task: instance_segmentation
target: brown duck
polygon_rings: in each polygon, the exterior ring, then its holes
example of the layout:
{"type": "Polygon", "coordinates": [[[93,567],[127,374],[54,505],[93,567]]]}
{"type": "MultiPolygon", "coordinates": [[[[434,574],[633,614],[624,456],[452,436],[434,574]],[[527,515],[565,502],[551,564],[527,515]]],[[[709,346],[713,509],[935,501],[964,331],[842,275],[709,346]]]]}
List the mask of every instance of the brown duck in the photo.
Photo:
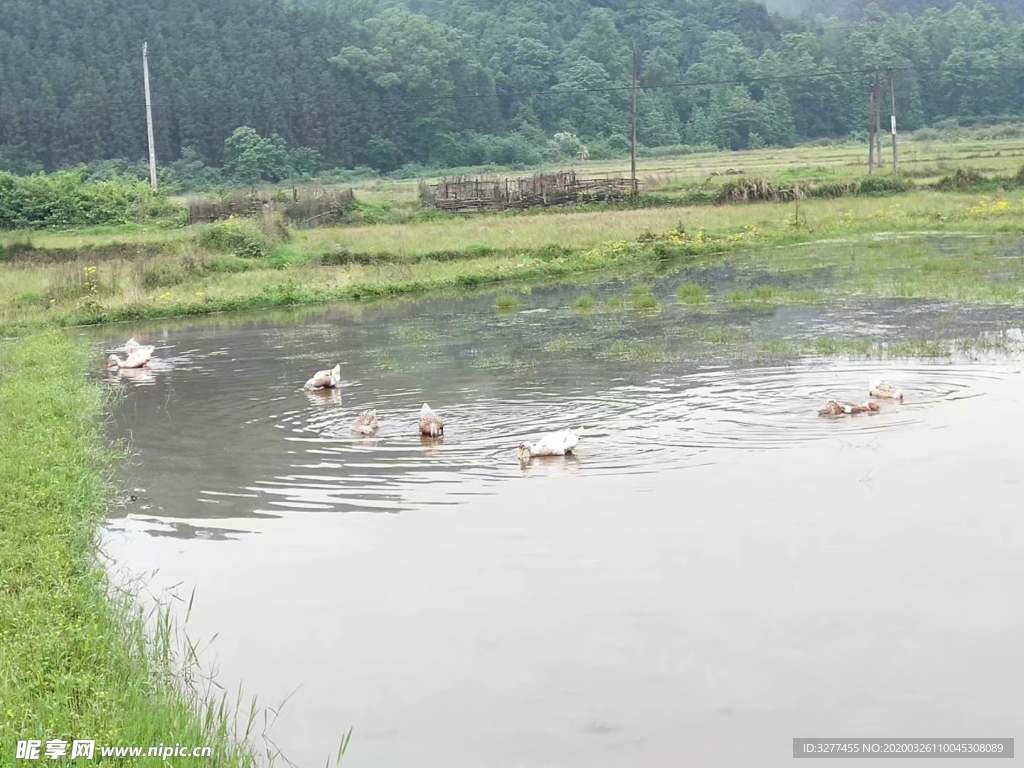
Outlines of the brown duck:
{"type": "Polygon", "coordinates": [[[444,421],[432,410],[428,404],[424,403],[421,409],[419,423],[419,430],[422,435],[429,437],[435,437],[442,436],[444,432],[444,421]]]}
{"type": "Polygon", "coordinates": [[[859,405],[851,402],[845,401],[830,400],[818,410],[819,415],[826,415],[831,416],[859,414],[869,412],[878,412],[880,408],[879,404],[872,401],[868,401],[859,405]]]}
{"type": "Polygon", "coordinates": [[[360,415],[350,426],[350,430],[355,433],[366,436],[375,435],[379,428],[379,424],[376,418],[376,412],[374,408],[360,415]]]}

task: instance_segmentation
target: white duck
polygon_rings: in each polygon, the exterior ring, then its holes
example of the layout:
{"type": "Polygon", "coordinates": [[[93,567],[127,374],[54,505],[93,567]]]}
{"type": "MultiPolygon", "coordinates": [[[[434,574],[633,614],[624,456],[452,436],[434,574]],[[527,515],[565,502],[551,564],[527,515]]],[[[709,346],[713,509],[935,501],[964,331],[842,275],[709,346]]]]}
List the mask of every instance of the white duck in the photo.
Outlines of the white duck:
{"type": "Polygon", "coordinates": [[[332,389],[340,386],[341,380],[341,370],[340,363],[330,370],[322,370],[315,373],[304,385],[304,389],[308,390],[319,389],[332,389]]]}
{"type": "Polygon", "coordinates": [[[121,346],[110,350],[111,353],[124,353],[129,355],[140,349],[148,349],[151,351],[155,348],[152,346],[145,346],[140,344],[132,336],[121,346]]]}
{"type": "Polygon", "coordinates": [[[440,436],[443,436],[445,423],[430,407],[427,403],[424,403],[421,409],[418,427],[421,435],[432,438],[440,436]]]}
{"type": "Polygon", "coordinates": [[[573,453],[584,431],[582,427],[578,431],[564,430],[545,434],[540,437],[536,443],[526,441],[520,444],[518,454],[520,463],[526,463],[536,456],[561,456],[573,453]]]}
{"type": "Polygon", "coordinates": [[[153,346],[139,346],[122,360],[116,355],[110,355],[108,358],[108,368],[136,369],[145,367],[151,360],[153,350],[153,346]]]}
{"type": "Polygon", "coordinates": [[[368,436],[376,434],[379,428],[379,424],[376,418],[376,411],[373,409],[364,413],[355,420],[350,427],[351,431],[358,434],[368,436]]]}
{"type": "Polygon", "coordinates": [[[896,400],[903,403],[904,398],[904,394],[901,389],[889,382],[882,380],[874,382],[869,392],[869,396],[879,398],[896,400]]]}

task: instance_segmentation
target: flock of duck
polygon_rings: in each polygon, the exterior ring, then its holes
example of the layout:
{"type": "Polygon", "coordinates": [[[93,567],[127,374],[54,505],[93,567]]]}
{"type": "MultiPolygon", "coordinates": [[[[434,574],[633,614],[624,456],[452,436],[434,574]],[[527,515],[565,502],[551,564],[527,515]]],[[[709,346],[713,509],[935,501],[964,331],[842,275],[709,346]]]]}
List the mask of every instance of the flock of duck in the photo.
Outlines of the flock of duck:
{"type": "MultiPolygon", "coordinates": [[[[573,453],[584,430],[563,430],[544,434],[536,442],[526,441],[520,444],[518,451],[519,462],[525,463],[538,456],[562,456],[573,453]]],[[[112,353],[108,358],[108,367],[118,369],[145,368],[152,358],[154,347],[139,344],[133,337],[124,344],[110,352],[114,353],[123,352],[126,356],[124,360],[112,353]]],[[[821,416],[839,416],[878,412],[882,407],[872,399],[859,404],[841,400],[830,400],[817,410],[821,416]]],[[[443,437],[445,421],[425,402],[420,411],[418,425],[420,434],[429,438],[443,437]]],[[[306,381],[303,388],[310,391],[340,388],[342,383],[340,363],[331,369],[318,371],[306,381]]],[[[374,436],[380,428],[375,409],[371,409],[359,416],[350,426],[350,431],[361,436],[374,436]]],[[[900,388],[888,381],[878,381],[869,389],[869,397],[902,403],[905,395],[900,388]]]]}
{"type": "MultiPolygon", "coordinates": [[[[576,430],[563,430],[544,434],[536,442],[526,441],[520,444],[518,451],[519,462],[526,463],[537,456],[562,456],[573,453],[583,432],[583,428],[576,430]]],[[[145,368],[151,360],[155,347],[140,344],[131,337],[125,344],[112,350],[108,358],[108,369],[132,369],[145,368]],[[127,356],[123,360],[115,353],[123,353],[127,356]]],[[[331,369],[318,371],[306,381],[303,388],[308,391],[338,389],[342,384],[340,363],[331,369]]],[[[421,435],[430,438],[443,437],[445,421],[425,402],[419,413],[418,429],[421,435]]],[[[356,418],[349,428],[353,433],[364,436],[373,436],[380,429],[375,409],[371,409],[356,418]]]]}
{"type": "MultiPolygon", "coordinates": [[[[870,399],[860,404],[847,401],[837,400],[830,400],[818,410],[819,415],[828,416],[854,415],[864,413],[877,412],[881,410],[880,404],[870,399]]],[[[869,397],[894,401],[904,403],[904,394],[901,389],[889,382],[883,381],[876,381],[869,390],[869,397]]]]}

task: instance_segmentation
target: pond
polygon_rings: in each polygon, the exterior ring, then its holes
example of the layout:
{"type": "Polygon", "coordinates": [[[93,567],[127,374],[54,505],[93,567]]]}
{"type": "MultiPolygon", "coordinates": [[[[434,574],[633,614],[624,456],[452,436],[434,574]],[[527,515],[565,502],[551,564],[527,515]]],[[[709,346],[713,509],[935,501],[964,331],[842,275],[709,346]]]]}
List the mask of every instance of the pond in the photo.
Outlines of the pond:
{"type": "MultiPolygon", "coordinates": [[[[1024,415],[1020,310],[928,302],[854,301],[701,309],[675,300],[678,286],[698,280],[713,292],[750,285],[751,275],[681,273],[383,305],[159,323],[91,332],[98,354],[130,333],[158,348],[151,370],[102,374],[125,392],[110,429],[132,447],[124,484],[133,497],[108,522],[105,548],[119,569],[143,577],[153,595],[171,590],[192,604],[186,632],[233,701],[238,687],[280,713],[266,731],[267,744],[298,766],[324,765],[350,726],[354,737],[344,763],[379,766],[788,765],[793,736],[1012,736],[1021,719],[1024,566],[1019,431],[1024,415]],[[886,344],[917,338],[1000,340],[952,357],[873,360],[805,356],[824,337],[886,344]],[[821,419],[815,409],[831,396],[861,401],[879,376],[898,382],[908,399],[861,418],[821,419]],[[576,456],[518,464],[515,447],[545,430],[586,427],[576,456]],[[340,362],[346,384],[330,394],[303,392],[306,377],[340,362]],[[421,439],[415,421],[424,401],[447,419],[443,441],[421,439]],[[347,425],[373,407],[382,425],[374,439],[353,436],[347,425]]],[[[814,290],[815,275],[785,290],[814,290]]]]}

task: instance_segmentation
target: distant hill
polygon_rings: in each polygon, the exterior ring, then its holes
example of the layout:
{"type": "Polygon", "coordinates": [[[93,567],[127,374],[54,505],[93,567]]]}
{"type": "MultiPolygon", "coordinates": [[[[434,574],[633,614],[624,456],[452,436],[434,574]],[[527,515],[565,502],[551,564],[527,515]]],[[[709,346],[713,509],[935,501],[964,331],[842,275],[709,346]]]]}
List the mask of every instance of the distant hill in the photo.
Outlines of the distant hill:
{"type": "Polygon", "coordinates": [[[409,163],[445,166],[485,163],[534,163],[549,146],[584,142],[594,157],[623,152],[628,145],[630,68],[634,44],[642,54],[639,138],[645,146],[678,145],[744,148],[847,133],[864,129],[867,75],[783,79],[795,74],[891,66],[919,68],[898,77],[901,123],[906,129],[949,117],[1024,114],[1022,74],[995,70],[1024,60],[1024,26],[1000,15],[1020,0],[997,0],[975,8],[918,0],[886,0],[887,11],[942,5],[949,10],[910,21],[892,20],[862,0],[769,0],[771,8],[873,20],[865,30],[831,29],[771,13],[757,0],[280,0],[0,0],[0,169],[52,168],[105,158],[141,159],[146,152],[140,57],[143,40],[150,43],[158,159],[163,163],[186,155],[191,163],[222,164],[225,140],[238,126],[250,126],[267,138],[276,133],[291,147],[310,147],[323,167],[364,165],[387,171],[409,163]]]}

